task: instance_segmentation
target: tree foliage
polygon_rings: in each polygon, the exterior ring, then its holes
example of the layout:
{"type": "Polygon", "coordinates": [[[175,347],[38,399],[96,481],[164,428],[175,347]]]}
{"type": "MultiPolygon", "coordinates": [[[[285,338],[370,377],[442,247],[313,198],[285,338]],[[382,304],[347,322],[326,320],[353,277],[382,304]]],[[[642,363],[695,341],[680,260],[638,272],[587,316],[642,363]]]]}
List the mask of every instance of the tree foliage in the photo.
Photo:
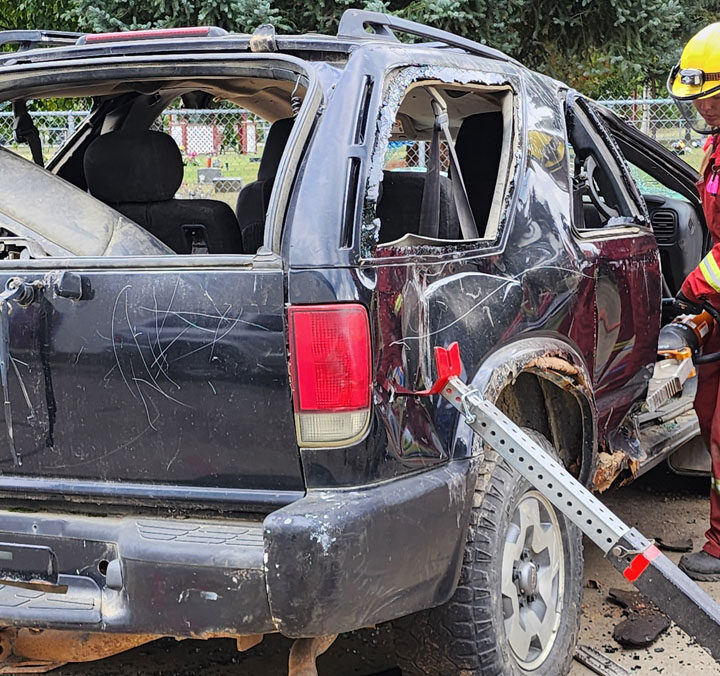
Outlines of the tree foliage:
{"type": "Polygon", "coordinates": [[[689,37],[703,26],[717,19],[717,0],[316,0],[312,4],[294,0],[0,0],[0,25],[6,28],[47,27],[89,31],[126,30],[187,25],[215,25],[234,31],[249,32],[262,23],[272,23],[285,32],[334,32],[343,11],[352,6],[390,12],[406,18],[423,22],[491,45],[505,51],[527,65],[570,83],[592,95],[629,93],[633,88],[648,82],[659,87],[689,37]]]}
{"type": "Polygon", "coordinates": [[[0,30],[35,28],[50,28],[58,30],[72,30],[77,26],[72,18],[66,19],[65,16],[76,4],[74,0],[0,0],[0,30]]]}
{"type": "Polygon", "coordinates": [[[141,2],[122,0],[73,0],[73,6],[66,14],[66,19],[73,20],[81,31],[95,32],[127,30],[198,25],[214,25],[230,30],[243,32],[250,31],[262,23],[282,24],[280,13],[271,0],[145,0],[141,2]]]}
{"type": "Polygon", "coordinates": [[[444,28],[500,48],[528,66],[575,85],[591,94],[600,94],[608,79],[615,79],[615,85],[629,87],[637,78],[654,77],[666,67],[668,38],[678,27],[683,0],[436,0],[432,2],[414,1],[401,10],[407,17],[440,25],[444,28]]]}

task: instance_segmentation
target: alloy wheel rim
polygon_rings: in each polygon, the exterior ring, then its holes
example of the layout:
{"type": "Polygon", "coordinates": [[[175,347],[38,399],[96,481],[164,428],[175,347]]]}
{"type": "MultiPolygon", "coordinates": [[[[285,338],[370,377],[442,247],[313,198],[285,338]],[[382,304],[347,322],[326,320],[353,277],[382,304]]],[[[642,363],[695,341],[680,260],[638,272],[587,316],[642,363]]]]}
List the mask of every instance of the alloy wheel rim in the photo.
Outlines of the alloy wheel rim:
{"type": "Polygon", "coordinates": [[[502,587],[501,594],[505,633],[514,657],[522,668],[529,671],[538,668],[546,659],[551,650],[557,636],[563,609],[564,585],[564,549],[560,527],[553,507],[538,491],[530,491],[523,495],[512,516],[504,544],[502,564],[502,587]]]}

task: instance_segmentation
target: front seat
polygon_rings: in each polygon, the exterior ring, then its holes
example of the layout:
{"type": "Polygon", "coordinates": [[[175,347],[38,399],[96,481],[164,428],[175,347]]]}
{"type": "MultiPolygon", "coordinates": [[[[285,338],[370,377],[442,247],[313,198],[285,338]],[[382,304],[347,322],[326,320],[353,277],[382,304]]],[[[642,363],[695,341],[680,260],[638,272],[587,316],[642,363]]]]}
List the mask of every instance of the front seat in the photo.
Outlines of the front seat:
{"type": "Polygon", "coordinates": [[[89,192],[95,197],[112,207],[143,227],[178,254],[202,253],[221,254],[237,254],[243,251],[241,234],[236,218],[230,206],[218,200],[196,199],[173,199],[183,180],[183,165],[180,150],[171,136],[158,131],[147,130],[143,131],[117,131],[103,134],[90,143],[84,157],[84,170],[89,192]]]}
{"type": "Polygon", "coordinates": [[[286,118],[275,121],[269,129],[258,172],[257,180],[246,185],[239,194],[236,205],[237,219],[240,225],[244,248],[246,253],[255,253],[263,243],[265,219],[272,189],[282,156],[293,126],[294,118],[286,118]]]}

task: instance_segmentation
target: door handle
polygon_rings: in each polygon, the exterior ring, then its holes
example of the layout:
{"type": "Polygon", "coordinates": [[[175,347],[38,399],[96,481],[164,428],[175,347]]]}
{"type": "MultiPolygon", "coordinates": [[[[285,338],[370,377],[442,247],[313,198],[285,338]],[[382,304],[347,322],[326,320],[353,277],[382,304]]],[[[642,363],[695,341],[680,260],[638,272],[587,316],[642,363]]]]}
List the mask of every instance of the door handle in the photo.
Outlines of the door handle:
{"type": "Polygon", "coordinates": [[[79,274],[68,271],[63,271],[55,282],[54,287],[55,294],[60,297],[67,298],[74,300],[78,300],[82,299],[83,293],[83,279],[79,274]]]}

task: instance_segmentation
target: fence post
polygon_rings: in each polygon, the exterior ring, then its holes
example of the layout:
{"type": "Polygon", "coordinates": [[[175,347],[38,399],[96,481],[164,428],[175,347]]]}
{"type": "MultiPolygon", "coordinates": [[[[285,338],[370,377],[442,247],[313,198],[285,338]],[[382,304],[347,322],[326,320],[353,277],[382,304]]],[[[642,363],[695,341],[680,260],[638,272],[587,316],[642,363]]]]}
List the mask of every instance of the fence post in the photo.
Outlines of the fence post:
{"type": "Polygon", "coordinates": [[[650,111],[649,104],[646,102],[649,98],[649,89],[647,85],[644,85],[643,90],[643,111],[642,116],[641,131],[646,134],[650,136],[650,111]]]}

